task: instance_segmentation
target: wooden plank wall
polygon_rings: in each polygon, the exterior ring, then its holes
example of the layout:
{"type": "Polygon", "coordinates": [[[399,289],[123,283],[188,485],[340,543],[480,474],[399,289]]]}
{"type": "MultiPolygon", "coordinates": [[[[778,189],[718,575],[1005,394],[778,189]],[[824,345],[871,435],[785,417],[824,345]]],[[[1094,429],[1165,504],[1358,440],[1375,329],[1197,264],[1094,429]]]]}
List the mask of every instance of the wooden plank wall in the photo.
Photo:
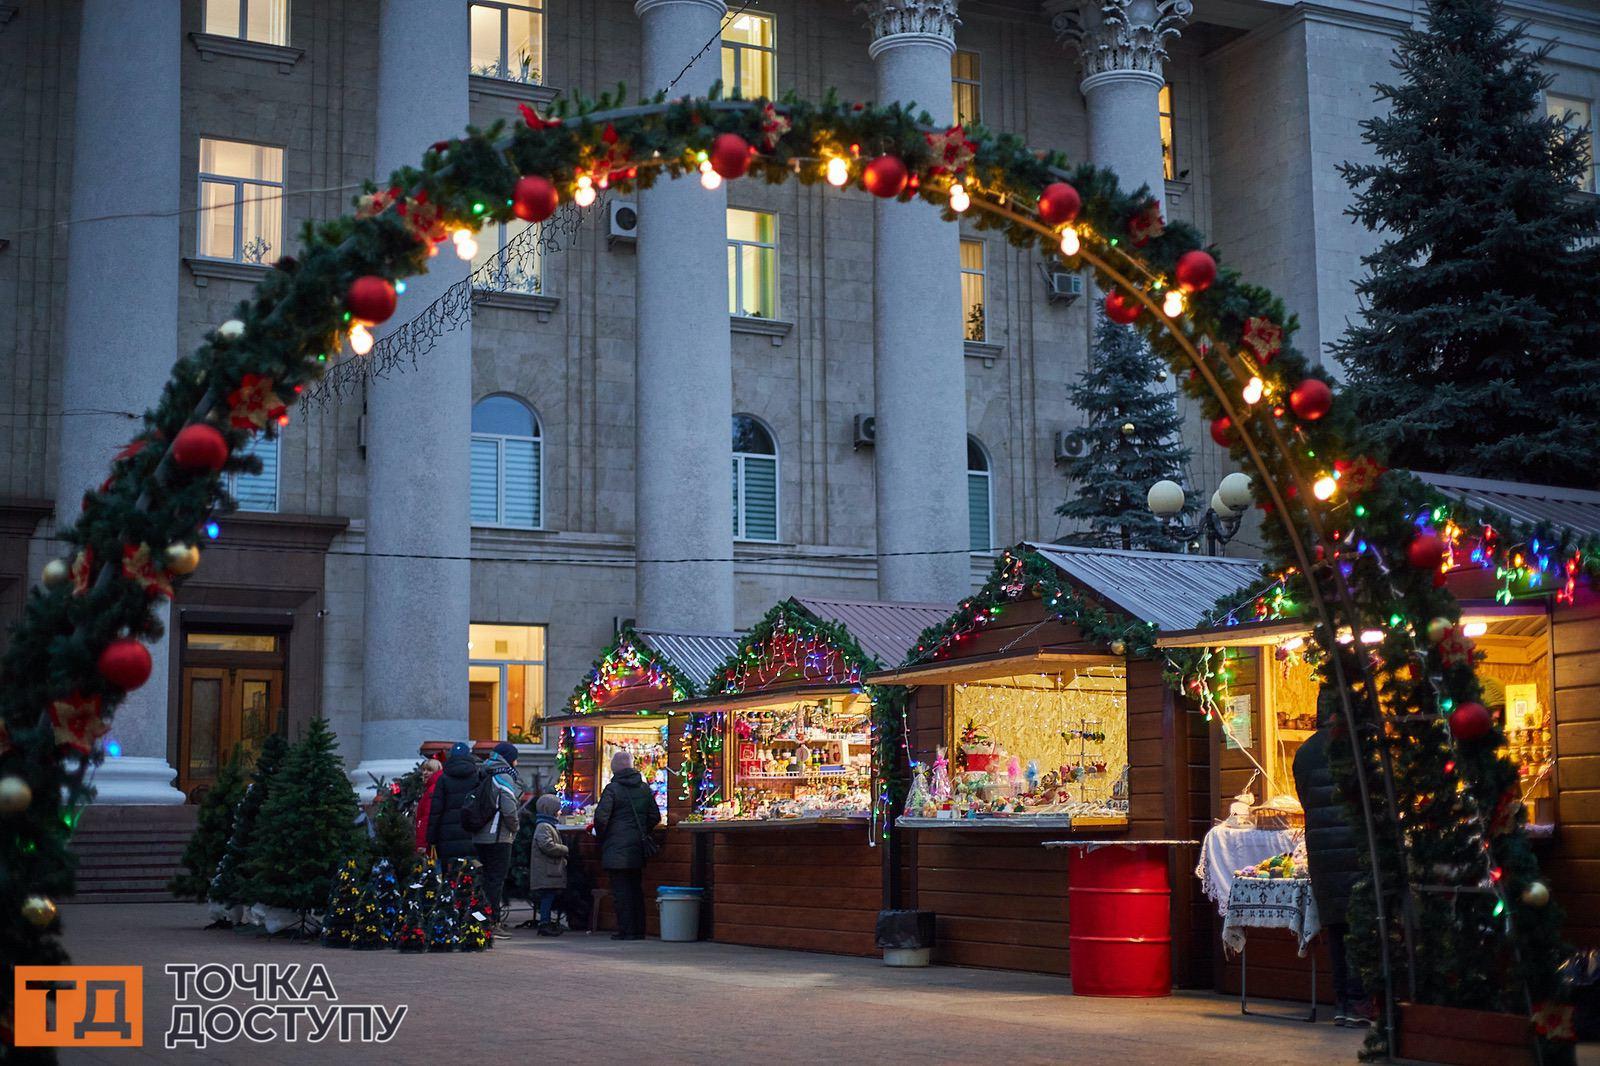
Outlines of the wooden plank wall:
{"type": "Polygon", "coordinates": [[[711,833],[710,878],[714,886],[715,941],[726,943],[869,956],[875,956],[874,925],[882,902],[882,850],[869,846],[866,826],[794,827],[711,833]]]}
{"type": "Polygon", "coordinates": [[[1555,900],[1567,911],[1566,935],[1573,944],[1586,948],[1600,948],[1600,594],[1582,587],[1574,604],[1557,608],[1551,623],[1555,700],[1557,772],[1557,838],[1543,857],[1555,900]]]}
{"type": "MultiPolygon", "coordinates": [[[[656,829],[656,838],[661,845],[661,851],[645,865],[643,878],[648,934],[654,936],[659,935],[659,917],[655,899],[657,888],[662,885],[690,885],[690,869],[693,843],[691,834],[682,829],[656,829]]],[[[598,841],[589,832],[568,832],[562,834],[563,841],[570,847],[577,844],[577,860],[582,864],[592,888],[610,890],[609,878],[600,866],[598,841]]],[[[615,914],[609,894],[601,898],[600,929],[610,931],[616,929],[615,914]]]]}

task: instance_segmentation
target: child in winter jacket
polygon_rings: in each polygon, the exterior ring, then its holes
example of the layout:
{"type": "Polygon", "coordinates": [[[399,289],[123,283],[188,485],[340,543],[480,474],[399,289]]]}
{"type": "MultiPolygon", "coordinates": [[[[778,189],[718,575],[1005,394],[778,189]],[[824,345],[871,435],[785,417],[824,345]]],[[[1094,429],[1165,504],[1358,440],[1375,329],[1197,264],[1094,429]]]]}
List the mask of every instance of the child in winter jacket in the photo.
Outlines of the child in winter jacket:
{"type": "Polygon", "coordinates": [[[568,846],[562,843],[558,830],[557,816],[561,806],[559,797],[554,794],[544,794],[535,803],[536,820],[530,853],[530,891],[535,894],[538,902],[538,934],[542,936],[559,936],[563,930],[552,919],[552,907],[556,896],[566,887],[568,846]]]}

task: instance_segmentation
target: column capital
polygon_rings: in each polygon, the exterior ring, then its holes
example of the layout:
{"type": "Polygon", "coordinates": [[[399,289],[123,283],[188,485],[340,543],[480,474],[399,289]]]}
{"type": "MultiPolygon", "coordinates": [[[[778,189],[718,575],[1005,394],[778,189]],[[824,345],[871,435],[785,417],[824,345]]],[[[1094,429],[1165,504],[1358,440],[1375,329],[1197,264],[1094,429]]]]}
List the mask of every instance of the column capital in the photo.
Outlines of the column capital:
{"type": "Polygon", "coordinates": [[[674,5],[698,6],[712,9],[719,18],[727,14],[727,5],[725,0],[635,0],[634,7],[636,16],[641,17],[651,10],[674,5]]]}
{"type": "Polygon", "coordinates": [[[1165,39],[1178,36],[1194,9],[1191,0],[1044,0],[1043,7],[1060,42],[1072,44],[1077,50],[1083,74],[1081,88],[1086,92],[1100,82],[1131,78],[1163,83],[1162,65],[1168,57],[1165,39]]]}
{"type": "Polygon", "coordinates": [[[953,54],[955,48],[955,29],[960,23],[957,11],[959,0],[859,0],[857,10],[866,16],[872,27],[873,38],[868,54],[875,59],[885,50],[909,44],[926,44],[944,48],[953,54]]]}

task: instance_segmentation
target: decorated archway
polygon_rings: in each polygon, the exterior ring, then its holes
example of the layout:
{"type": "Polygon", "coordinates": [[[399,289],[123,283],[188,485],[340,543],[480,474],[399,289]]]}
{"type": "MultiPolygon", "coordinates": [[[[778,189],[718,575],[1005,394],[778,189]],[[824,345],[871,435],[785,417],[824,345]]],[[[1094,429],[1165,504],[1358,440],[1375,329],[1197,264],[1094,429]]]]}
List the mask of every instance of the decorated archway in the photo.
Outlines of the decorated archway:
{"type": "Polygon", "coordinates": [[[524,107],[524,120],[440,142],[360,200],[353,214],[308,228],[301,254],[278,261],[249,301],[176,365],[159,401],[65,537],[73,551],[48,565],[4,660],[0,698],[0,955],[21,965],[59,961],[54,901],[73,885],[67,846],[116,704],[150,675],[147,641],[161,636],[154,606],[201,563],[206,522],[227,501],[219,475],[252,467],[244,446],[286,424],[297,397],[342,357],[357,359],[372,345],[371,329],[394,314],[399,281],[427,269],[430,255],[469,254],[471,233],[491,222],[547,220],[565,200],[588,207],[603,189],[625,190],[688,175],[708,185],[752,177],[856,187],[882,199],[922,200],[1074,267],[1089,267],[1105,293],[1108,316],[1137,326],[1199,401],[1216,440],[1250,468],[1280,586],[1304,605],[1326,654],[1325,681],[1339,697],[1368,828],[1385,978],[1391,944],[1410,952],[1416,921],[1407,814],[1397,803],[1395,753],[1415,726],[1449,752],[1448,787],[1467,797],[1484,894],[1517,959],[1530,1012],[1554,994],[1555,911],[1527,901],[1539,873],[1515,816],[1497,826],[1511,765],[1497,753],[1499,733],[1478,700],[1470,643],[1455,625],[1460,613],[1439,578],[1468,553],[1521,579],[1554,568],[1568,581],[1596,562],[1562,541],[1530,542],[1443,512],[1421,484],[1350,451],[1353,425],[1326,377],[1291,346],[1295,324],[1278,298],[1221,268],[1194,228],[1164,221],[1157,202],[1119,188],[1114,175],[981,129],[930,129],[906,108],[843,103],[831,96],[820,103],[686,99],[616,109],[608,99],[547,119],[524,107]],[[1353,650],[1337,641],[1341,631],[1379,634],[1353,650]]]}

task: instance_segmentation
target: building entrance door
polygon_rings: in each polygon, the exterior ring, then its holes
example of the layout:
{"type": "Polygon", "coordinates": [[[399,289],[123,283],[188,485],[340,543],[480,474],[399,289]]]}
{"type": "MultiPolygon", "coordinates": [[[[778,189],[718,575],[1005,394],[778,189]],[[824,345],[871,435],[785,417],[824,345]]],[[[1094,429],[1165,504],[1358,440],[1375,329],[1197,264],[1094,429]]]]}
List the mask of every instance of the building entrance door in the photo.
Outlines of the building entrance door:
{"type": "Polygon", "coordinates": [[[186,633],[182,675],[182,713],[179,746],[179,788],[196,802],[213,783],[219,770],[238,744],[247,760],[253,761],[267,735],[282,730],[284,669],[281,638],[274,634],[226,634],[186,633]]]}

